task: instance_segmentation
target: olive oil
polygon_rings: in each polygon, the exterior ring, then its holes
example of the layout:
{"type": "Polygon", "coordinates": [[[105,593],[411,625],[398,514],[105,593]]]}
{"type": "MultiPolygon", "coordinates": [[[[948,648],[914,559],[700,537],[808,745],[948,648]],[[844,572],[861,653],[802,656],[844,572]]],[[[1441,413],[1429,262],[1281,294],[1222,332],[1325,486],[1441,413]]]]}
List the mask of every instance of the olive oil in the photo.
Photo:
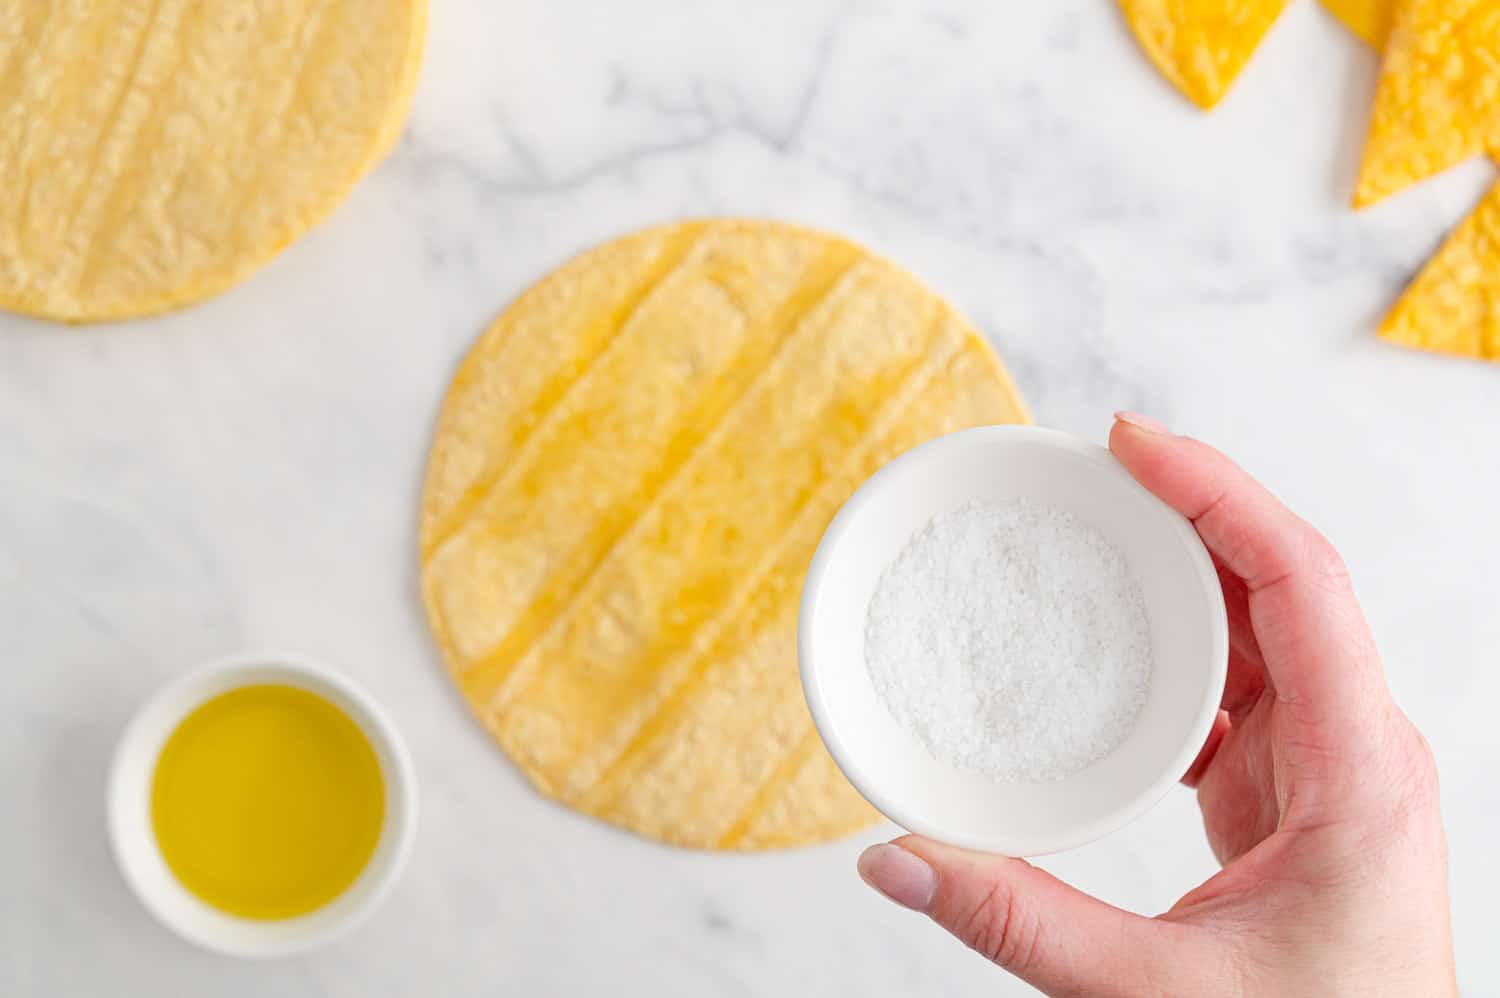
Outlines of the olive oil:
{"type": "Polygon", "coordinates": [[[357,724],[332,703],[307,690],[285,685],[251,685],[214,696],[188,715],[168,738],[157,761],[152,786],[151,816],[155,835],[166,864],[185,887],[209,905],[232,915],[263,920],[292,918],[313,911],[337,897],[357,879],[376,847],[384,821],[385,795],[378,757],[357,724]]]}

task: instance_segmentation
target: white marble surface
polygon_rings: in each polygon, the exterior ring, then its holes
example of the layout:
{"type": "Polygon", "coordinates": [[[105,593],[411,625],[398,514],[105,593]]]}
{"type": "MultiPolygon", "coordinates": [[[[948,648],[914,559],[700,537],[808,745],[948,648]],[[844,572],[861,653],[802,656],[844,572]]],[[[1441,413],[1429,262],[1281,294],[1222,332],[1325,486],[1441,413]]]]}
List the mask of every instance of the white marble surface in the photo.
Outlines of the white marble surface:
{"type": "MultiPolygon", "coordinates": [[[[971,314],[1008,358],[1040,421],[1101,438],[1113,407],[1135,406],[1222,445],[1331,535],[1350,560],[1401,702],[1437,747],[1449,825],[1461,976],[1467,994],[1500,994],[1492,900],[1500,891],[1493,843],[1500,814],[1496,565],[1500,544],[1500,369],[1398,351],[1373,338],[1372,322],[1489,179],[1478,163],[1361,216],[1346,210],[1375,60],[1309,0],[1294,3],[1228,101],[1205,118],[1162,84],[1141,58],[1108,0],[922,3],[435,0],[428,58],[410,127],[396,152],[328,222],[235,292],[167,318],[85,330],[0,318],[0,746],[0,992],[9,995],[973,994],[1026,991],[932,928],[870,894],[852,872],[861,840],[781,855],[730,858],[666,850],[607,830],[535,798],[464,712],[437,665],[414,598],[413,529],[418,479],[435,406],[463,348],[512,294],[579,248],[638,225],[695,214],[768,214],[838,229],[909,265],[971,314]],[[102,820],[104,766],[124,718],[159,683],[205,656],[264,645],[296,649],[343,664],[391,706],[421,770],[423,820],[412,864],[388,904],[359,934],[315,955],[267,964],[237,963],[190,949],[152,922],[125,889],[106,851],[102,820]]],[[[1130,830],[1045,864],[1071,881],[1135,910],[1159,911],[1212,869],[1189,792],[1179,791],[1130,830]]]]}

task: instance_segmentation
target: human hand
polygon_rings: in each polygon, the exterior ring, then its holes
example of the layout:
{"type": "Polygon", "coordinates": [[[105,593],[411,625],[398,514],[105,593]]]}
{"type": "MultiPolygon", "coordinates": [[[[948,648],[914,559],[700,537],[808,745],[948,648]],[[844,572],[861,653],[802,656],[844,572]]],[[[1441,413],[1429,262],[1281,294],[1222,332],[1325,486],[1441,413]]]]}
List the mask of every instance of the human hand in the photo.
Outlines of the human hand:
{"type": "Polygon", "coordinates": [[[858,862],[862,878],[897,903],[925,913],[975,950],[1051,996],[1418,996],[1455,996],[1445,848],[1431,749],[1389,696],[1379,658],[1341,561],[1328,542],[1222,454],[1133,414],[1119,414],[1110,436],[1111,452],[1140,483],[1192,521],[1219,568],[1231,631],[1228,678],[1217,723],[1184,782],[1196,788],[1208,839],[1224,868],[1155,919],[1131,914],[1075,890],[1022,860],[966,852],[911,835],[866,850],[858,862]]]}

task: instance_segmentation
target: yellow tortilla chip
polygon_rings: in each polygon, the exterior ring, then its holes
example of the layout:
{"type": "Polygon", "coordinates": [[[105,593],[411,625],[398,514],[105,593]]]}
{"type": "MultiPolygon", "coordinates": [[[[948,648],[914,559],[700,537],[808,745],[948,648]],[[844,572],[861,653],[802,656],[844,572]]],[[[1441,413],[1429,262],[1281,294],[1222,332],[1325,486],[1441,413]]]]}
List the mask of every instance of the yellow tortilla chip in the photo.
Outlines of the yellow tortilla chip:
{"type": "Polygon", "coordinates": [[[972,425],[1025,420],[1022,404],[988,345],[952,309],[902,271],[839,238],[771,222],[715,221],[648,229],[584,253],[519,297],[478,341],[456,374],[433,443],[422,510],[422,589],[430,623],[446,664],[475,713],[539,790],[573,808],[652,838],[702,848],[758,849],[819,841],[856,830],[876,817],[826,755],[803,701],[796,665],[795,626],[802,576],[825,525],[859,483],[896,455],[931,437],[972,425]]]}
{"type": "Polygon", "coordinates": [[[1119,0],[1119,5],[1143,49],[1162,74],[1186,96],[1201,108],[1210,109],[1223,97],[1285,5],[1286,0],[1119,0]]]}
{"type": "Polygon", "coordinates": [[[1382,323],[1380,336],[1403,346],[1500,362],[1500,184],[1493,188],[1427,264],[1382,323]]]}
{"type": "Polygon", "coordinates": [[[1396,0],[1322,0],[1323,5],[1353,33],[1378,51],[1383,50],[1390,28],[1392,13],[1396,0]]]}
{"type": "Polygon", "coordinates": [[[0,308],[65,321],[105,320],[157,312],[216,294],[247,276],[335,207],[355,183],[394,143],[414,88],[425,25],[425,0],[198,0],[98,0],[88,3],[23,0],[0,15],[0,308]]]}
{"type": "Polygon", "coordinates": [[[1355,208],[1365,207],[1479,153],[1500,147],[1500,26],[1500,6],[1490,0],[1399,0],[1395,8],[1354,199],[1355,208]]]}

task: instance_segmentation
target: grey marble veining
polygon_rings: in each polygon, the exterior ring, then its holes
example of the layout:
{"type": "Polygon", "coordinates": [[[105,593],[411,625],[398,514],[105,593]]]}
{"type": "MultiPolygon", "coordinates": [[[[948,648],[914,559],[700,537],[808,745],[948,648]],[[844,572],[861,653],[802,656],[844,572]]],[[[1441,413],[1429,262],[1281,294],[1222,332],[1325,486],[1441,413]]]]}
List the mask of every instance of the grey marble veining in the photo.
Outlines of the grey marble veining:
{"type": "MultiPolygon", "coordinates": [[[[1500,993],[1491,908],[1500,880],[1492,844],[1500,814],[1496,580],[1500,369],[1390,349],[1372,336],[1373,323],[1492,177],[1476,162],[1362,215],[1347,211],[1375,59],[1310,1],[1292,4],[1229,99],[1204,117],[1155,77],[1106,0],[770,3],[439,0],[412,122],[397,149],[332,218],[240,288],[204,305],[156,319],[80,330],[0,316],[0,699],[11,713],[0,729],[0,994],[453,995],[621,993],[671,995],[1025,994],[1025,989],[862,887],[852,868],[863,839],[773,856],[721,857],[672,851],[617,834],[536,799],[468,717],[434,659],[415,598],[413,534],[419,477],[436,405],[461,351],[512,295],[577,250],[641,224],[709,214],[771,215],[839,230],[912,268],[975,319],[1006,357],[1040,421],[1101,438],[1114,407],[1137,407],[1223,446],[1332,537],[1346,554],[1386,656],[1393,688],[1438,752],[1450,835],[1461,978],[1467,994],[1500,993]],[[269,964],[234,963],[181,945],[143,913],[112,868],[102,827],[104,769],[124,718],[158,684],[201,658],[245,647],[293,648],[344,665],[390,706],[415,752],[423,816],[412,865],[388,904],[360,933],[318,954],[269,964]]],[[[1180,790],[1129,830],[1044,864],[1068,880],[1137,911],[1160,911],[1213,869],[1189,793],[1180,790]]]]}

